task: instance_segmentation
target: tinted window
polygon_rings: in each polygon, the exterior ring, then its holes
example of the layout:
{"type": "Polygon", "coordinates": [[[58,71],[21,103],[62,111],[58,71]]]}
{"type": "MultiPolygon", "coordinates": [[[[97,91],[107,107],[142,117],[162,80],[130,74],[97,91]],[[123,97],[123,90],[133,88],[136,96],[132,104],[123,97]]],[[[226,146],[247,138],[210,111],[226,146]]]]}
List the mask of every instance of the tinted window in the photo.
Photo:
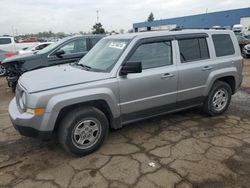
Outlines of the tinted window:
{"type": "Polygon", "coordinates": [[[183,39],[178,41],[180,53],[181,60],[182,64],[184,62],[192,61],[209,58],[209,54],[208,49],[206,38],[197,38],[193,39],[183,39]]]}
{"type": "Polygon", "coordinates": [[[59,49],[60,50],[64,50],[65,54],[70,54],[83,52],[88,50],[87,49],[86,40],[84,39],[77,39],[79,40],[75,40],[66,44],[59,49]]]}
{"type": "Polygon", "coordinates": [[[234,46],[231,39],[230,35],[226,34],[214,34],[216,35],[212,35],[213,42],[215,47],[216,56],[218,57],[222,56],[231,55],[235,53],[234,46]]]}
{"type": "Polygon", "coordinates": [[[205,59],[209,58],[209,53],[207,43],[206,38],[200,38],[199,40],[198,38],[200,49],[200,53],[201,59],[205,59]]]}
{"type": "Polygon", "coordinates": [[[92,47],[102,38],[90,38],[90,43],[91,47],[92,47]]]}
{"type": "Polygon", "coordinates": [[[172,57],[171,42],[157,42],[153,43],[143,44],[138,47],[134,53],[130,58],[129,61],[138,61],[142,63],[142,68],[145,69],[150,68],[164,66],[173,64],[172,63],[172,57]]]}
{"type": "Polygon", "coordinates": [[[9,38],[0,38],[0,45],[5,44],[10,44],[11,43],[11,39],[9,38]]]}

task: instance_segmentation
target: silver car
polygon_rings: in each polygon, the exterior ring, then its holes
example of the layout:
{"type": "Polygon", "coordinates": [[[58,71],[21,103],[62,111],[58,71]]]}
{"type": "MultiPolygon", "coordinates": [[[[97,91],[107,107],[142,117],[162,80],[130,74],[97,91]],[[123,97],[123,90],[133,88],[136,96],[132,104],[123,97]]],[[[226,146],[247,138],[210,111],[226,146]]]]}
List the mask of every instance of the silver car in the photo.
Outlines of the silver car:
{"type": "Polygon", "coordinates": [[[16,96],[9,105],[9,113],[14,126],[22,135],[49,139],[54,133],[58,135],[59,142],[65,150],[78,155],[86,155],[98,149],[104,141],[108,134],[110,128],[117,129],[129,123],[153,117],[194,107],[201,106],[208,115],[213,116],[219,115],[226,111],[231,101],[231,97],[240,87],[242,80],[242,65],[243,61],[237,40],[233,32],[229,31],[203,30],[184,30],[182,31],[163,31],[114,35],[104,38],[84,57],[78,63],[55,66],[29,72],[22,75],[17,85],[16,96]]]}

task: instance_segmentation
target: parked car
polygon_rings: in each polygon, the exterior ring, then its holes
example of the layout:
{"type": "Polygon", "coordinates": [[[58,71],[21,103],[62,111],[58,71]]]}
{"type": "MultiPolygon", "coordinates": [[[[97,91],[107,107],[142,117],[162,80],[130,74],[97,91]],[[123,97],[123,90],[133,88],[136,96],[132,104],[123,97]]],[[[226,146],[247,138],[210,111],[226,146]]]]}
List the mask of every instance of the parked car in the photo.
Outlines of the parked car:
{"type": "Polygon", "coordinates": [[[53,43],[54,42],[41,42],[43,43],[39,43],[35,45],[28,48],[24,48],[24,49],[18,51],[18,54],[21,55],[35,52],[43,49],[53,43]]]}
{"type": "Polygon", "coordinates": [[[59,64],[69,63],[78,61],[81,58],[105,35],[90,35],[88,36],[80,36],[68,37],[56,42],[41,50],[32,54],[19,55],[15,57],[5,59],[2,63],[6,68],[8,73],[7,77],[8,85],[15,91],[16,84],[18,79],[23,73],[36,69],[42,68],[59,64]]]}
{"type": "Polygon", "coordinates": [[[34,37],[32,37],[25,39],[19,41],[23,43],[32,42],[39,42],[38,38],[34,37]]]}
{"type": "Polygon", "coordinates": [[[245,45],[243,49],[243,56],[247,58],[250,57],[250,44],[246,45],[245,45]]]}
{"type": "Polygon", "coordinates": [[[119,35],[112,35],[104,38],[84,57],[77,64],[62,65],[36,70],[23,74],[19,80],[15,97],[9,105],[9,114],[14,127],[23,135],[49,139],[54,133],[58,134],[59,142],[65,150],[80,155],[86,155],[98,149],[104,141],[108,134],[110,128],[118,129],[129,123],[168,113],[199,106],[203,107],[204,111],[211,116],[216,116],[225,112],[230,104],[231,96],[236,93],[242,83],[242,69],[243,61],[237,40],[232,31],[200,30],[184,30],[182,31],[160,31],[119,35]]]}
{"type": "Polygon", "coordinates": [[[233,26],[232,30],[235,32],[242,32],[242,28],[243,29],[241,24],[237,24],[233,25],[233,26]]]}
{"type": "Polygon", "coordinates": [[[13,52],[8,52],[1,50],[0,51],[0,77],[5,76],[7,72],[7,70],[5,68],[2,64],[2,62],[5,58],[17,55],[17,53],[13,52]]]}
{"type": "Polygon", "coordinates": [[[242,33],[235,33],[236,36],[241,50],[242,51],[245,45],[250,44],[250,39],[247,38],[242,35],[242,33]]]}
{"type": "Polygon", "coordinates": [[[11,52],[15,52],[24,48],[26,48],[32,46],[37,43],[17,43],[14,38],[15,37],[0,37],[0,50],[8,51],[11,52]]]}

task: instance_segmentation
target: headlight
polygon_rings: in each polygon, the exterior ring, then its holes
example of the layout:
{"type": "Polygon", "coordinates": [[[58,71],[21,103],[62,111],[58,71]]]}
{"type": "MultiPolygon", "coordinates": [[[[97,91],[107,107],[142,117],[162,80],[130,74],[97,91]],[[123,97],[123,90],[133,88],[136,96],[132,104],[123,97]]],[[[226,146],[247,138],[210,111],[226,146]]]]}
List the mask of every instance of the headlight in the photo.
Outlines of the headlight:
{"type": "Polygon", "coordinates": [[[20,97],[19,102],[21,109],[23,109],[24,110],[26,106],[27,100],[26,93],[24,92],[22,92],[20,97]]]}

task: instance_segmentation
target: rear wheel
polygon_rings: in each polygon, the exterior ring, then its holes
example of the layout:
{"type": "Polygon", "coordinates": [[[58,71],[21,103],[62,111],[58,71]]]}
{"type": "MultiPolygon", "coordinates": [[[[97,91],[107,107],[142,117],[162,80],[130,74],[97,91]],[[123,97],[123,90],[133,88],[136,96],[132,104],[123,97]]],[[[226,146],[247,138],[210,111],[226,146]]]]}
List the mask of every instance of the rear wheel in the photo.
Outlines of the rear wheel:
{"type": "Polygon", "coordinates": [[[204,104],[204,111],[208,114],[212,116],[220,115],[226,111],[231,101],[232,91],[231,87],[225,82],[219,81],[215,83],[210,92],[204,104]]]}
{"type": "Polygon", "coordinates": [[[0,65],[0,77],[5,76],[7,71],[6,72],[6,68],[2,65],[0,65]]]}
{"type": "Polygon", "coordinates": [[[107,119],[104,113],[98,109],[88,106],[90,107],[79,108],[72,111],[68,114],[65,117],[61,122],[58,132],[59,141],[63,148],[67,151],[77,155],[86,155],[91,153],[97,150],[101,146],[108,134],[109,128],[109,124],[107,119]]]}

